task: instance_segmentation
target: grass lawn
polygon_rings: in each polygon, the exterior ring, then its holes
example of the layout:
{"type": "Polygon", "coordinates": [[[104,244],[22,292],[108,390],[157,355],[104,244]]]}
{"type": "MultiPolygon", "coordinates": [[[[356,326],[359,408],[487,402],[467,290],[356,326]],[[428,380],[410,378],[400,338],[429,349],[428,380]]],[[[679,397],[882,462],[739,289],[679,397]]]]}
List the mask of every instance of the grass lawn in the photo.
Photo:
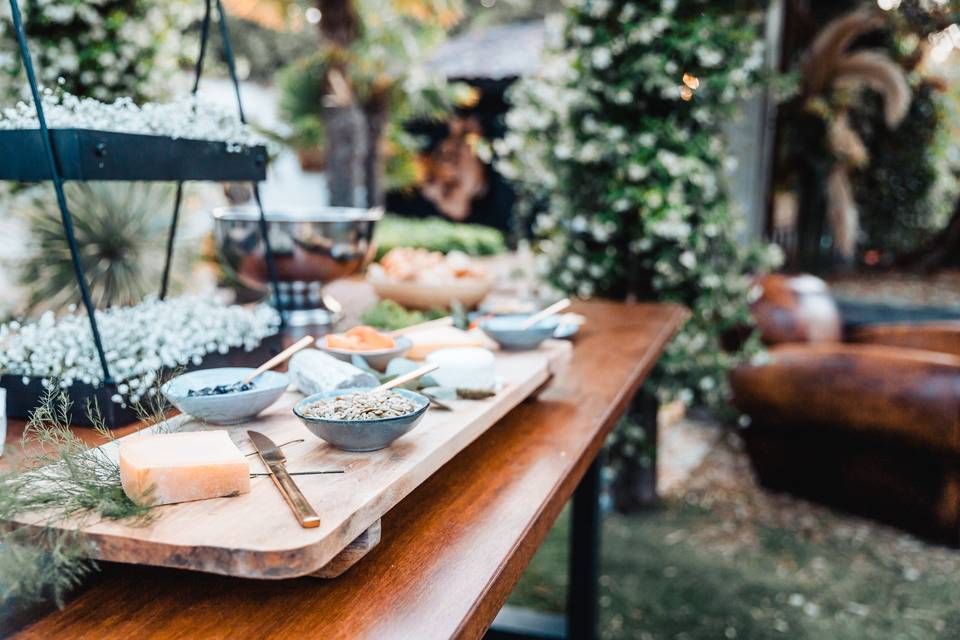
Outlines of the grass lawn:
{"type": "MultiPolygon", "coordinates": [[[[607,515],[604,528],[601,588],[603,638],[765,639],[770,638],[852,640],[888,638],[960,638],[960,552],[924,545],[903,534],[789,499],[779,498],[774,521],[755,502],[769,499],[757,488],[753,497],[691,489],[684,495],[667,497],[660,508],[636,516],[607,515]],[[795,517],[782,517],[793,509],[795,517]]],[[[563,514],[511,597],[511,604],[556,611],[564,608],[566,559],[569,513],[563,514]]]]}

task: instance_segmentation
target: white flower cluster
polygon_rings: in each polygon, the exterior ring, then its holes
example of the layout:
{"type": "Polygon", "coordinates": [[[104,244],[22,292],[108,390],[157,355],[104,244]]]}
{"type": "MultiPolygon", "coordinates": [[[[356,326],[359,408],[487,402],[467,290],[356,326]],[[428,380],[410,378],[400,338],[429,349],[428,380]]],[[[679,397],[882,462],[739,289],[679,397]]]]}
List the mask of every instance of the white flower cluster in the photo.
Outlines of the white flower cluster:
{"type": "MultiPolygon", "coordinates": [[[[199,46],[197,33],[188,29],[202,15],[203,3],[196,0],[95,0],[33,0],[20,3],[27,28],[34,65],[42,83],[52,85],[59,78],[65,78],[69,90],[105,100],[122,95],[155,98],[168,93],[182,61],[195,59],[199,46]]],[[[0,11],[0,77],[19,78],[20,61],[12,31],[12,21],[8,2],[1,2],[0,11]]],[[[3,86],[4,92],[20,94],[20,86],[3,86]]]]}
{"type": "Polygon", "coordinates": [[[498,169],[516,180],[521,194],[520,204],[533,212],[539,272],[555,287],[580,297],[639,295],[682,302],[695,314],[669,350],[653,381],[663,392],[712,403],[723,397],[725,373],[743,354],[725,352],[721,342],[726,331],[748,325],[749,272],[768,268],[779,260],[773,252],[738,243],[737,220],[724,191],[724,168],[730,161],[722,137],[722,125],[740,99],[754,88],[765,57],[762,38],[753,14],[726,14],[708,0],[665,0],[641,3],[624,0],[569,0],[561,48],[546,52],[541,73],[512,87],[507,135],[493,144],[498,169]]]}
{"type": "MultiPolygon", "coordinates": [[[[104,103],[92,98],[82,98],[44,88],[41,99],[48,128],[74,128],[162,136],[178,139],[225,141],[228,151],[236,152],[250,146],[266,144],[266,140],[240,121],[235,113],[205,102],[192,95],[169,103],[147,103],[139,107],[129,98],[121,98],[111,103],[104,103]]],[[[34,105],[22,102],[0,111],[0,129],[37,129],[39,124],[34,105]]]]}
{"type": "MultiPolygon", "coordinates": [[[[133,307],[97,311],[96,317],[111,374],[118,383],[118,393],[112,399],[119,404],[133,404],[154,394],[158,372],[186,365],[199,365],[208,353],[226,354],[232,348],[254,349],[267,337],[276,333],[279,327],[279,314],[266,304],[251,309],[237,305],[227,305],[209,297],[185,296],[163,301],[151,299],[133,307]]],[[[30,377],[42,377],[45,388],[56,382],[65,389],[77,382],[96,386],[104,381],[87,314],[75,311],[58,319],[49,311],[37,321],[27,323],[11,322],[0,326],[0,372],[24,377],[25,385],[30,377]]]]}

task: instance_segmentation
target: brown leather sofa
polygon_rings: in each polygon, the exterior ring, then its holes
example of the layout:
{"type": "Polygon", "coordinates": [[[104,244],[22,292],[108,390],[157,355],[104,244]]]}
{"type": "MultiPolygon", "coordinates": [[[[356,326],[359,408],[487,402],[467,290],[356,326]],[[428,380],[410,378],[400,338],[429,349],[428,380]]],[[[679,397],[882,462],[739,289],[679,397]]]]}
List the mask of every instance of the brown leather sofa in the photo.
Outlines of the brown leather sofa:
{"type": "Polygon", "coordinates": [[[960,545],[960,322],[915,325],[903,324],[859,327],[842,340],[841,317],[825,283],[810,276],[790,277],[779,275],[762,279],[763,294],[753,308],[763,339],[771,346],[766,360],[736,369],[731,376],[735,406],[751,420],[743,432],[748,454],[762,484],[894,524],[929,538],[960,545]]]}

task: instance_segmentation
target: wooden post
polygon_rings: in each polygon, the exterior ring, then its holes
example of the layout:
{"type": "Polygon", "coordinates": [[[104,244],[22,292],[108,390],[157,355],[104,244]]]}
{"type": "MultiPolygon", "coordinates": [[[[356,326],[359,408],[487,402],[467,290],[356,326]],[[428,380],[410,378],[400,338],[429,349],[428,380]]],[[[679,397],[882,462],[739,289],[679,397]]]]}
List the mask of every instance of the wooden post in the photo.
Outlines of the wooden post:
{"type": "MultiPolygon", "coordinates": [[[[368,117],[355,101],[344,63],[332,64],[327,74],[327,90],[330,101],[321,107],[326,127],[326,172],[331,204],[335,206],[375,206],[376,194],[371,192],[371,180],[376,181],[377,168],[372,164],[380,160],[380,155],[370,159],[371,151],[380,142],[370,136],[381,134],[369,126],[368,117]]],[[[361,21],[353,0],[317,0],[321,12],[320,29],[321,38],[327,46],[348,50],[360,35],[361,21]]]]}

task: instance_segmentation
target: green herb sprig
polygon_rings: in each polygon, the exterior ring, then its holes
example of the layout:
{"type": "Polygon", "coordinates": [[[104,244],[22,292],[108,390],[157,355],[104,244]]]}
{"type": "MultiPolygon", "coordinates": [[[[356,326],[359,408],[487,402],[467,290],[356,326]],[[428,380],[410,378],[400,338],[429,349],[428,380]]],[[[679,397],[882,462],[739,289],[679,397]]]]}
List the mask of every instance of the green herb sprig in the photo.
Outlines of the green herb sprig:
{"type": "MultiPolygon", "coordinates": [[[[99,448],[90,448],[69,427],[71,402],[66,393],[54,385],[31,416],[25,429],[22,442],[25,458],[20,469],[0,475],[0,522],[13,522],[26,515],[39,516],[35,527],[0,527],[0,607],[14,603],[25,604],[48,598],[62,605],[64,595],[96,566],[73,528],[60,528],[55,525],[80,518],[119,520],[127,519],[135,523],[146,523],[150,518],[150,508],[133,503],[124,493],[121,486],[119,464],[99,448]]],[[[109,443],[113,438],[96,403],[89,403],[86,410],[95,431],[109,443]]],[[[157,407],[143,409],[141,414],[151,422],[164,415],[157,407]]]]}

